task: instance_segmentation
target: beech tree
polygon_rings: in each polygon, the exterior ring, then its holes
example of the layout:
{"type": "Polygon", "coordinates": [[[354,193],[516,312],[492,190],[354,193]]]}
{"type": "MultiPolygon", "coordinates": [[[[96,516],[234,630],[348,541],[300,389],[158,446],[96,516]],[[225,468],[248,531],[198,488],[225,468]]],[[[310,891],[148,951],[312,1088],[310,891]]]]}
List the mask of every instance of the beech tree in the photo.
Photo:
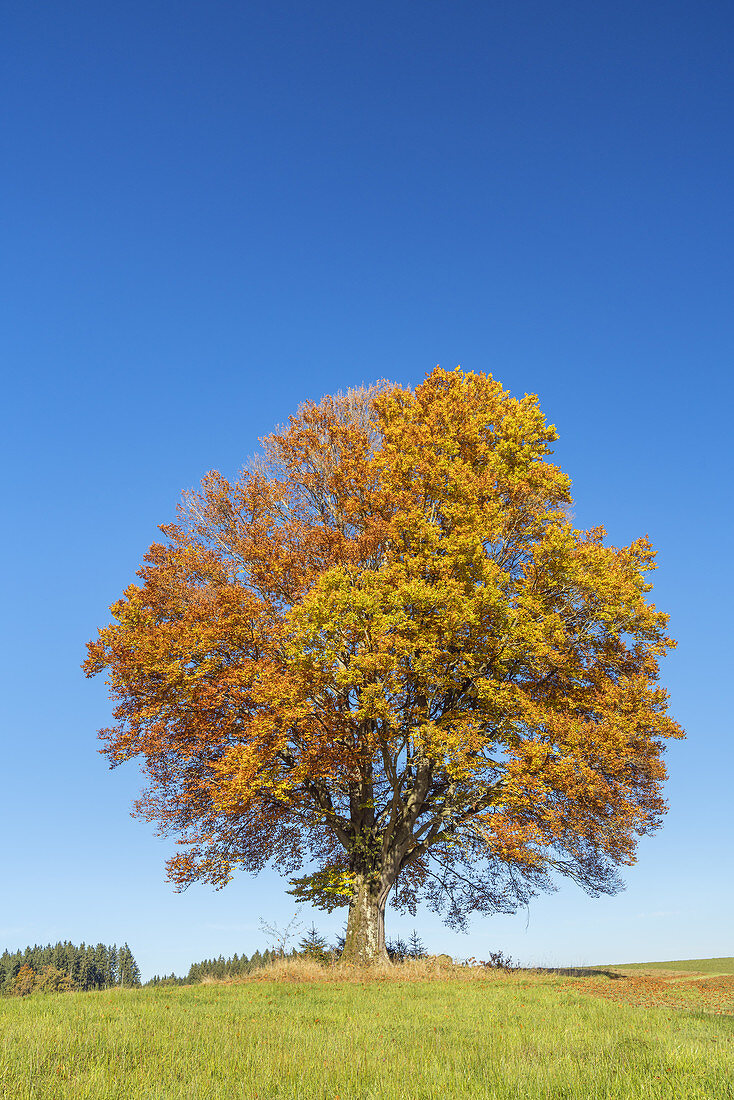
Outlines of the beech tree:
{"type": "Polygon", "coordinates": [[[111,765],[138,757],[151,780],[136,809],[182,847],[167,866],[179,889],[198,879],[223,887],[238,867],[255,873],[270,861],[291,877],[294,893],[324,907],[349,906],[344,958],[357,961],[385,960],[384,912],[387,899],[412,914],[421,899],[460,927],[471,912],[509,912],[566,875],[594,896],[620,889],[619,867],[634,862],[637,838],[661,824],[664,739],[682,736],[658,679],[658,660],[673,643],[666,635],[667,617],[647,600],[655,553],[645,537],[624,548],[606,545],[603,527],[581,532],[572,526],[569,478],[549,459],[556,434],[531,395],[515,400],[490,375],[435,369],[415,390],[384,383],[304,404],[232,481],[214,471],[182,499],[177,523],[162,526],[165,541],[150,547],[138,578],[111,609],[113,620],[89,646],[86,675],[107,671],[117,724],[101,733],[111,765]]]}

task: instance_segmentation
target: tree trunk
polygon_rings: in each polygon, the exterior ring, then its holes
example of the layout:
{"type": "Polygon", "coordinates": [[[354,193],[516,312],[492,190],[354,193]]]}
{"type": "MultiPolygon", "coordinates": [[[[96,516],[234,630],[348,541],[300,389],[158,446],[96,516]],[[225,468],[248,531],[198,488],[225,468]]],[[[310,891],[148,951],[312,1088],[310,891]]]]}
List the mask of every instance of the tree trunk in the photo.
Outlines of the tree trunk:
{"type": "Polygon", "coordinates": [[[385,944],[384,918],[388,890],[378,882],[365,878],[358,882],[356,891],[350,900],[345,946],[341,957],[343,961],[360,965],[389,962],[385,944]]]}

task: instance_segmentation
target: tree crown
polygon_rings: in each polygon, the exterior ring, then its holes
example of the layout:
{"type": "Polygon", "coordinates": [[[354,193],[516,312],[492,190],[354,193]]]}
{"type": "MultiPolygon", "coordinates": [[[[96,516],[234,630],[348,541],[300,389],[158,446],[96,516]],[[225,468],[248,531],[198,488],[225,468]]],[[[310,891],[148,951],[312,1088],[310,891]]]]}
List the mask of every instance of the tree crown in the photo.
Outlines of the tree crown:
{"type": "Polygon", "coordinates": [[[647,600],[655,554],[646,537],[621,548],[605,545],[603,528],[582,532],[572,527],[569,479],[548,459],[556,436],[531,395],[515,400],[489,375],[435,369],[415,391],[384,383],[304,404],[288,424],[263,440],[263,451],[233,482],[215,471],[182,500],[178,522],[161,528],[167,540],[150,548],[139,578],[112,608],[113,620],[88,647],[87,675],[107,670],[118,724],[101,733],[112,765],[139,756],[152,782],[136,807],[186,848],[169,862],[169,875],[181,887],[197,877],[223,886],[237,865],[256,872],[271,858],[290,875],[310,859],[315,869],[295,883],[295,892],[328,907],[354,899],[357,881],[375,875],[412,912],[420,894],[459,924],[470,910],[509,910],[563,872],[593,893],[618,889],[617,865],[633,862],[637,837],[656,828],[662,816],[663,740],[683,734],[667,713],[667,695],[658,682],[658,658],[673,644],[666,634],[667,617],[647,600]]]}

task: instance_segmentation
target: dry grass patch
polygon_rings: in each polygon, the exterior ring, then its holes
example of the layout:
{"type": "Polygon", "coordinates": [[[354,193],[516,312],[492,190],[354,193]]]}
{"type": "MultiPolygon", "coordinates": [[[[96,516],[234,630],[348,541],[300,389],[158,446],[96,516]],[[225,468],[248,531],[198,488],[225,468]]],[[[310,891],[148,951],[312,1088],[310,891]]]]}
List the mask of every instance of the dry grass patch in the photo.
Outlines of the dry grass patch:
{"type": "Polygon", "coordinates": [[[456,963],[447,956],[429,956],[422,959],[407,959],[401,962],[370,966],[359,966],[334,959],[321,963],[315,960],[300,958],[288,958],[278,959],[268,965],[245,976],[231,980],[232,984],[269,981],[284,982],[391,982],[496,980],[517,972],[478,966],[470,966],[456,963]]]}

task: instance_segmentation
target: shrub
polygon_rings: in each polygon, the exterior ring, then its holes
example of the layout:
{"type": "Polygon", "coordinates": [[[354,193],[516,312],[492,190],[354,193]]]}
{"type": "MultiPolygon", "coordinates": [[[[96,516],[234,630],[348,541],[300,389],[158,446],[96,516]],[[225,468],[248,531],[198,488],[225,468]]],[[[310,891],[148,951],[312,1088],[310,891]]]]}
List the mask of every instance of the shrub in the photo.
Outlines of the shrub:
{"type": "Polygon", "coordinates": [[[15,996],[25,996],[35,992],[45,993],[68,992],[74,991],[75,986],[70,976],[51,964],[43,965],[38,973],[29,964],[24,964],[19,970],[13,982],[11,993],[15,996]]]}
{"type": "Polygon", "coordinates": [[[54,966],[50,964],[43,966],[38,974],[35,975],[34,991],[47,993],[64,992],[70,992],[74,990],[74,983],[68,974],[60,970],[54,966]]]}
{"type": "Polygon", "coordinates": [[[35,985],[36,973],[29,965],[24,964],[19,970],[14,980],[12,990],[13,995],[20,996],[25,996],[32,993],[35,985]]]}

